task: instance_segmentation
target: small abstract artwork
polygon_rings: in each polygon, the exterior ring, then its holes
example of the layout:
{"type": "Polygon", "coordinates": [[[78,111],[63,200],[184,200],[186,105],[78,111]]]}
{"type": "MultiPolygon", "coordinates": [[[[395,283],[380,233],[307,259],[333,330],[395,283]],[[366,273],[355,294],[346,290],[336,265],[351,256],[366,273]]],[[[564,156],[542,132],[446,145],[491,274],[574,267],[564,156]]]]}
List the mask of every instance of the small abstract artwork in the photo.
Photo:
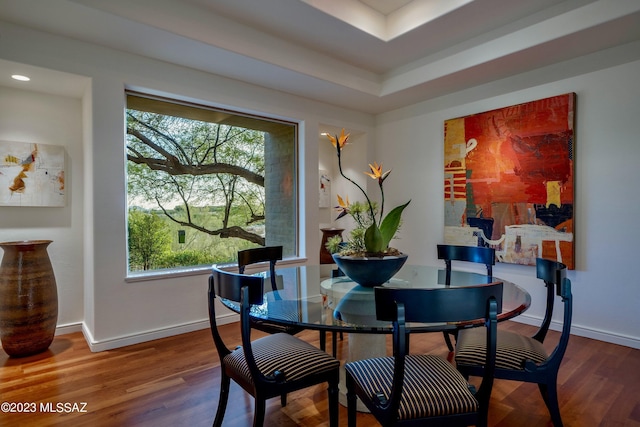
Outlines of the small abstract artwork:
{"type": "Polygon", "coordinates": [[[444,163],[445,243],[472,246],[489,246],[496,250],[497,262],[534,265],[537,257],[556,260],[566,264],[569,269],[574,269],[574,234],[573,229],[574,207],[574,129],[575,93],[570,93],[485,112],[447,120],[444,124],[444,163]]]}
{"type": "Polygon", "coordinates": [[[319,170],[319,180],[320,184],[319,191],[319,208],[326,208],[330,207],[331,191],[331,178],[328,171],[324,170],[319,170]]]}
{"type": "Polygon", "coordinates": [[[65,206],[65,151],[63,146],[48,145],[35,143],[12,142],[0,141],[0,206],[39,207],[60,207],[65,206]]]}

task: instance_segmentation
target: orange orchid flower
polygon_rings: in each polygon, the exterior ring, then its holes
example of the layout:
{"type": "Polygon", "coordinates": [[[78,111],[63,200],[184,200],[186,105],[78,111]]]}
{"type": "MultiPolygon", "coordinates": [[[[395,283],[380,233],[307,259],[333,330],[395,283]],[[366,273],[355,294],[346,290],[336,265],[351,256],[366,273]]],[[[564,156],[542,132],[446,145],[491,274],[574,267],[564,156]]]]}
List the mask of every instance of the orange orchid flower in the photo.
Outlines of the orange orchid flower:
{"type": "Polygon", "coordinates": [[[369,164],[370,172],[364,172],[369,176],[377,181],[380,189],[381,200],[379,205],[374,205],[363,187],[343,172],[341,150],[348,141],[350,134],[346,134],[343,127],[339,136],[326,135],[336,150],[338,161],[338,168],[341,176],[358,188],[366,200],[363,204],[355,203],[350,207],[348,198],[344,201],[338,194],[338,204],[335,208],[339,213],[337,219],[350,214],[357,224],[357,230],[362,230],[363,237],[353,238],[349,243],[350,247],[347,252],[353,253],[365,252],[379,254],[384,253],[389,246],[389,242],[393,239],[400,225],[402,212],[408,205],[410,201],[393,209],[385,217],[384,212],[385,199],[383,181],[389,176],[391,169],[383,173],[383,165],[376,162],[369,164]]]}
{"type": "Polygon", "coordinates": [[[337,216],[336,220],[348,214],[349,212],[349,207],[350,203],[349,202],[348,195],[346,198],[346,202],[342,199],[340,195],[337,195],[338,203],[339,205],[334,208],[339,211],[340,211],[339,215],[337,216]]]}
{"type": "Polygon", "coordinates": [[[337,148],[337,144],[342,149],[349,139],[350,133],[345,135],[345,131],[344,128],[343,128],[339,137],[328,134],[326,135],[331,142],[333,146],[337,148]]]}
{"type": "Polygon", "coordinates": [[[367,172],[363,172],[372,178],[373,179],[377,179],[379,182],[380,185],[384,181],[391,171],[392,170],[389,170],[383,173],[382,171],[383,167],[382,163],[378,165],[377,162],[374,161],[373,165],[369,164],[370,169],[371,173],[367,172]]]}

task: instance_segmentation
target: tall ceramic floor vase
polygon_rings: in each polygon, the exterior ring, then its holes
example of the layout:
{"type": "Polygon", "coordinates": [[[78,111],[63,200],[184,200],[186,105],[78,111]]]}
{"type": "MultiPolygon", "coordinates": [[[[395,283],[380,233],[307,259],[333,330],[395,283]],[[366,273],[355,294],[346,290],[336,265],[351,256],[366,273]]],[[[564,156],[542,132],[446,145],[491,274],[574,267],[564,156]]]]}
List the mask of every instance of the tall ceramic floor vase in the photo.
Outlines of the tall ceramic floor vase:
{"type": "Polygon", "coordinates": [[[32,240],[0,243],[4,252],[0,266],[0,337],[3,349],[9,356],[22,357],[45,351],[50,345],[54,336],[57,322],[58,308],[56,281],[47,250],[50,240],[32,240]]]}

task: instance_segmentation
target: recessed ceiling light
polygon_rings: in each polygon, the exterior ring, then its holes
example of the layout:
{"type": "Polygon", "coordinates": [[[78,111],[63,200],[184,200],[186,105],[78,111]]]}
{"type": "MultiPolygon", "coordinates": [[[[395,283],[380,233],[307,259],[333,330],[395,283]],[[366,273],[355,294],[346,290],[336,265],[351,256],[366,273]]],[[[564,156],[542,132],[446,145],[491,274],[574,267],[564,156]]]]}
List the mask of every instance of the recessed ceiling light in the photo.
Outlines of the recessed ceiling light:
{"type": "Polygon", "coordinates": [[[30,78],[26,76],[22,75],[15,74],[11,76],[14,79],[20,81],[30,81],[30,78]]]}

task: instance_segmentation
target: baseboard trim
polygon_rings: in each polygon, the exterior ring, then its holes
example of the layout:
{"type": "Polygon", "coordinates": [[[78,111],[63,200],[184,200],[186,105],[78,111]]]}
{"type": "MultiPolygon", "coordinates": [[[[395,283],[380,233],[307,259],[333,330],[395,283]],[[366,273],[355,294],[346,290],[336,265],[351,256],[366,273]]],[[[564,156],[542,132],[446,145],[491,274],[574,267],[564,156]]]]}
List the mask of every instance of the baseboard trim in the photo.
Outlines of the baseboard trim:
{"type": "MultiPolygon", "coordinates": [[[[191,323],[180,325],[102,341],[96,341],[84,323],[74,323],[57,326],[55,336],[78,332],[82,332],[92,352],[98,352],[140,343],[199,330],[209,328],[209,323],[207,319],[191,323]]],[[[640,338],[627,336],[611,332],[582,327],[574,324],[571,330],[572,335],[580,336],[636,349],[640,349],[640,338]]],[[[537,327],[541,322],[540,318],[524,314],[511,320],[537,327]]],[[[240,321],[238,314],[230,313],[218,317],[217,322],[221,325],[240,321]]],[[[562,328],[560,322],[552,321],[550,329],[558,331],[562,328]]]]}
{"type": "MultiPolygon", "coordinates": [[[[204,329],[210,328],[209,319],[202,320],[185,324],[134,334],[106,340],[99,341],[95,340],[85,324],[82,325],[82,332],[89,347],[92,352],[99,352],[141,343],[154,340],[182,334],[204,329]]],[[[239,321],[239,315],[231,313],[217,317],[217,323],[221,325],[239,321]]]]}
{"type": "MultiPolygon", "coordinates": [[[[586,328],[573,323],[571,329],[571,334],[596,340],[628,347],[636,349],[640,349],[640,338],[622,335],[609,331],[604,331],[591,328],[586,328]]],[[[517,322],[535,326],[539,326],[543,322],[541,318],[523,314],[511,320],[517,322]]],[[[550,327],[551,330],[560,331],[562,327],[562,323],[552,320],[550,327]]]]}
{"type": "Polygon", "coordinates": [[[63,325],[57,325],[55,333],[55,336],[73,333],[82,331],[83,325],[80,321],[76,323],[63,325]]]}

